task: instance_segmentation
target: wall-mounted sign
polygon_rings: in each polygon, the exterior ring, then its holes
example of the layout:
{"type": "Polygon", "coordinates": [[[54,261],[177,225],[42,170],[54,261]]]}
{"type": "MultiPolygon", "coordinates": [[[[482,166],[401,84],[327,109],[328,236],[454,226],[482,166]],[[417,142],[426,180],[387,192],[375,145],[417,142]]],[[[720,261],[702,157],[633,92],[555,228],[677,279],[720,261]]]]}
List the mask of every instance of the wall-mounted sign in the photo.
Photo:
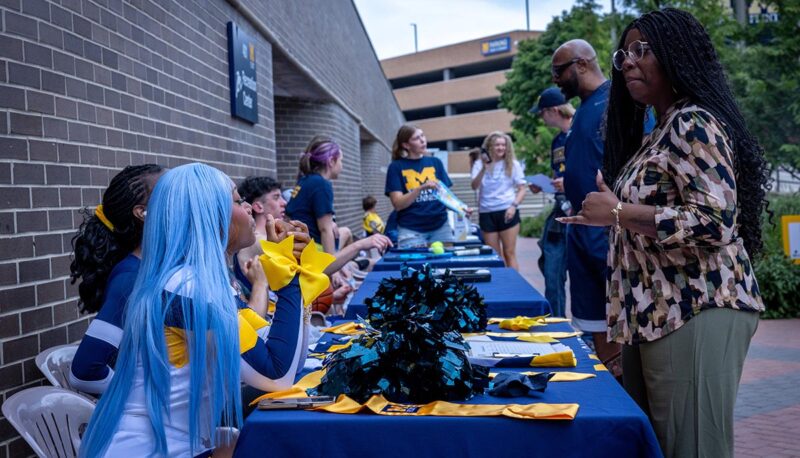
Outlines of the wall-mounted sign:
{"type": "Polygon", "coordinates": [[[482,55],[487,56],[500,53],[511,51],[511,37],[502,37],[481,42],[481,51],[482,55]]]}
{"type": "Polygon", "coordinates": [[[232,116],[238,117],[252,123],[258,122],[257,87],[255,53],[255,42],[233,22],[227,22],[229,77],[231,108],[232,116]]]}

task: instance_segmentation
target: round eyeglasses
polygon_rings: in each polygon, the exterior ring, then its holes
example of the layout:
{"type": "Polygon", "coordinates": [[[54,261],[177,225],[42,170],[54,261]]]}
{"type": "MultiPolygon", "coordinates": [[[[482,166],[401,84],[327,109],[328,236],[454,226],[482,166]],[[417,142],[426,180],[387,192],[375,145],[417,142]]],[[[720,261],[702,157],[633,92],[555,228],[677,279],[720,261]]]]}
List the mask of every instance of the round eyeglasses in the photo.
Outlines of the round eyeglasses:
{"type": "Polygon", "coordinates": [[[626,58],[630,58],[633,62],[637,62],[643,58],[646,52],[650,47],[648,43],[637,40],[629,44],[627,51],[620,49],[615,52],[612,57],[612,62],[615,69],[621,71],[623,68],[626,58]]]}

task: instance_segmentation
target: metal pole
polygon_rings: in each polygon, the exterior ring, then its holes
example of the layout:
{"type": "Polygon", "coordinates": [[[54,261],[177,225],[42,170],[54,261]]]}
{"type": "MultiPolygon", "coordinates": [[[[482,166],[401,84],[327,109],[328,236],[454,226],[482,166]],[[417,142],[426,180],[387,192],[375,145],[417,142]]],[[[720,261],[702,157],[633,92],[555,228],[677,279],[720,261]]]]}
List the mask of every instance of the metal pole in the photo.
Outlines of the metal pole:
{"type": "Polygon", "coordinates": [[[529,7],[529,0],[525,0],[526,14],[526,30],[530,31],[530,26],[529,7]]]}
{"type": "Polygon", "coordinates": [[[612,21],[611,26],[611,42],[612,48],[617,46],[617,22],[616,15],[615,0],[611,0],[611,17],[612,21]]]}
{"type": "Polygon", "coordinates": [[[417,24],[415,23],[413,23],[409,24],[413,27],[414,31],[414,45],[415,53],[419,52],[418,51],[417,29],[417,24]]]}

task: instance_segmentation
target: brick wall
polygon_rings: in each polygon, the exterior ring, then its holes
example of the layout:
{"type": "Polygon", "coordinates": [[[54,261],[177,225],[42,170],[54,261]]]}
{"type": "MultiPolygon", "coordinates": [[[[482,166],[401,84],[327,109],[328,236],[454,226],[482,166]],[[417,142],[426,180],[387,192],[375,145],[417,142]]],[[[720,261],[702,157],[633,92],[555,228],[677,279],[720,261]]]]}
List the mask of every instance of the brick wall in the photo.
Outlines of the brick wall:
{"type": "Polygon", "coordinates": [[[339,144],[343,152],[343,170],[338,179],[333,180],[334,194],[334,205],[337,223],[342,226],[347,226],[354,230],[359,226],[362,214],[360,204],[362,190],[361,181],[361,169],[362,155],[360,148],[359,127],[347,113],[334,103],[314,102],[291,98],[275,97],[275,113],[276,145],[278,168],[278,178],[284,187],[291,187],[296,182],[299,156],[314,135],[328,135],[339,144]]]}
{"type": "Polygon", "coordinates": [[[390,146],[396,131],[405,120],[393,96],[352,0],[272,0],[267,2],[260,0],[238,0],[255,14],[272,32],[282,48],[295,57],[297,61],[318,76],[318,81],[336,95],[357,114],[360,119],[375,136],[390,146]]]}
{"type": "MultiPolygon", "coordinates": [[[[80,340],[90,319],[77,313],[75,288],[68,279],[72,235],[82,219],[79,209],[96,205],[110,179],[122,166],[153,161],[171,167],[197,159],[215,166],[236,178],[256,170],[275,171],[274,138],[271,85],[271,45],[257,37],[260,123],[254,126],[230,118],[225,23],[232,18],[247,30],[247,26],[226,3],[198,1],[164,2],[80,1],[7,0],[0,3],[3,29],[0,35],[0,197],[0,387],[2,400],[17,390],[42,383],[42,378],[32,358],[47,347],[80,340]]],[[[0,422],[0,457],[28,455],[31,451],[4,418],[0,422]]]]}

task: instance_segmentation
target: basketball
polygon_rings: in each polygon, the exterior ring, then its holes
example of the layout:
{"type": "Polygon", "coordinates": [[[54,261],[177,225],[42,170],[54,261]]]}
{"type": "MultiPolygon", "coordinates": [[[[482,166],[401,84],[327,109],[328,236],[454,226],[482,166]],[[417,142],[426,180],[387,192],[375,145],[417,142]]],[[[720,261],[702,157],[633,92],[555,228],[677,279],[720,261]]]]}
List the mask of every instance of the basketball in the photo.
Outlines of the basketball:
{"type": "Polygon", "coordinates": [[[333,291],[330,285],[326,290],[321,293],[312,303],[311,308],[312,311],[318,311],[322,313],[327,313],[331,306],[333,301],[333,291]]]}

